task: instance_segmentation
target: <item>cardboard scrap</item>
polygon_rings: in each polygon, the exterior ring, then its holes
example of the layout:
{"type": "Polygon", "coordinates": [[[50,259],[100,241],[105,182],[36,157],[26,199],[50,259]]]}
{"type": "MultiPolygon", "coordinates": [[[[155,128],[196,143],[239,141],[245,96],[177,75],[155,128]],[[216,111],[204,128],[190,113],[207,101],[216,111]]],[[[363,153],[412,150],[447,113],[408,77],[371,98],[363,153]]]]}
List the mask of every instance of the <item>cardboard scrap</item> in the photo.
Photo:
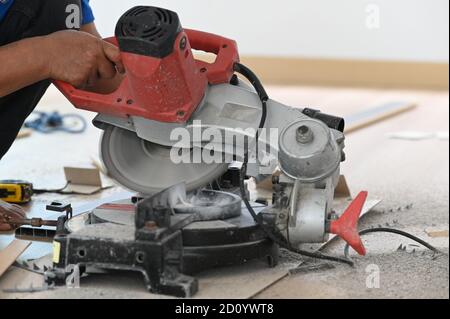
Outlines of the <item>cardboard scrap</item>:
{"type": "Polygon", "coordinates": [[[6,247],[6,248],[1,251],[0,252],[0,277],[2,276],[15,261],[28,247],[31,243],[30,241],[14,240],[6,247]]]}
{"type": "Polygon", "coordinates": [[[63,191],[63,193],[75,193],[79,194],[90,195],[95,193],[101,190],[106,189],[113,186],[102,186],[102,182],[99,169],[95,168],[64,167],[64,171],[65,175],[68,185],[63,191]]]}
{"type": "Polygon", "coordinates": [[[427,230],[425,231],[429,237],[435,238],[442,237],[449,237],[449,231],[448,229],[446,230],[427,230]]]}
{"type": "Polygon", "coordinates": [[[334,194],[335,198],[350,197],[351,197],[351,193],[347,183],[346,179],[344,175],[340,175],[338,183],[335,189],[335,193],[334,194]]]}
{"type": "Polygon", "coordinates": [[[251,298],[288,275],[288,267],[280,264],[273,268],[268,267],[267,264],[260,260],[252,260],[244,264],[232,266],[224,268],[217,268],[204,271],[197,275],[199,282],[199,292],[192,298],[199,299],[207,298],[212,299],[222,299],[226,298],[237,299],[247,299],[251,298]]]}
{"type": "Polygon", "coordinates": [[[272,176],[279,176],[281,173],[281,171],[277,168],[273,174],[271,176],[264,179],[260,181],[256,181],[255,179],[256,189],[259,190],[263,190],[272,192],[273,185],[272,182],[272,176]]]}
{"type": "MultiPolygon", "coordinates": [[[[334,194],[335,198],[351,197],[351,193],[344,175],[340,175],[338,183],[335,189],[335,193],[334,194]]],[[[255,188],[259,195],[263,195],[266,194],[271,197],[273,189],[272,179],[273,178],[269,177],[257,183],[255,183],[255,188]]],[[[278,170],[274,172],[272,176],[275,176],[280,175],[281,172],[278,170]]]]}

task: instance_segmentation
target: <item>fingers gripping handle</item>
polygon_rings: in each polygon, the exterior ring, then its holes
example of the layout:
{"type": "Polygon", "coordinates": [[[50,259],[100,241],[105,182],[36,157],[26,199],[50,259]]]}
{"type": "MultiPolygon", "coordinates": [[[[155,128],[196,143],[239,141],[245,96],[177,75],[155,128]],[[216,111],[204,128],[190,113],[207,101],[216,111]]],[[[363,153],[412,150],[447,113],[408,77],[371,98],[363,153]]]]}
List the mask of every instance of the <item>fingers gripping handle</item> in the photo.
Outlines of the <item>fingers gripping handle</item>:
{"type": "MultiPolygon", "coordinates": [[[[116,102],[117,96],[123,95],[125,90],[124,83],[118,87],[116,91],[110,94],[103,94],[97,93],[75,88],[74,86],[69,83],[57,80],[54,80],[53,83],[74,105],[88,109],[90,105],[108,105],[106,106],[112,105],[116,102]]],[[[115,37],[110,37],[103,40],[117,46],[119,46],[115,37]]]]}
{"type": "Polygon", "coordinates": [[[368,194],[367,191],[361,191],[358,195],[347,208],[340,218],[330,223],[330,232],[337,235],[347,242],[351,247],[361,255],[365,255],[366,251],[358,232],[357,226],[360,216],[362,210],[366,200],[368,194]]]}

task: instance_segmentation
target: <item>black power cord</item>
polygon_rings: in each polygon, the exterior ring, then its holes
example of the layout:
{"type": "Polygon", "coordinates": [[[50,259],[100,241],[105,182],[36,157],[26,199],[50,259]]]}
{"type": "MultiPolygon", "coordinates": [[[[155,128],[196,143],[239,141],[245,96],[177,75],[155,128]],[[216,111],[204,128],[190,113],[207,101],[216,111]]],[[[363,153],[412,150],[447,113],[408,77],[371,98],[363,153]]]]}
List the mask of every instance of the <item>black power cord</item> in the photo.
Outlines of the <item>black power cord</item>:
{"type": "MultiPolygon", "coordinates": [[[[442,252],[433,246],[421,239],[407,232],[396,229],[381,227],[376,228],[366,229],[359,232],[360,237],[361,236],[365,234],[379,232],[393,233],[399,235],[406,237],[414,241],[419,243],[433,252],[442,254],[442,252]]],[[[349,251],[349,246],[350,245],[346,244],[344,251],[345,258],[350,259],[348,255],[349,251]]]]}
{"type": "MultiPolygon", "coordinates": [[[[240,63],[235,63],[234,67],[234,71],[244,76],[250,83],[254,88],[258,95],[262,103],[262,112],[261,119],[259,125],[259,129],[262,129],[264,127],[267,115],[267,100],[269,99],[268,95],[259,79],[249,68],[244,65],[240,63]]],[[[257,132],[256,139],[256,143],[258,140],[259,132],[257,132]]]]}
{"type": "MultiPolygon", "coordinates": [[[[351,260],[339,257],[326,255],[319,252],[316,252],[301,250],[294,247],[282,236],[279,230],[277,231],[263,222],[258,216],[247,199],[245,188],[245,181],[248,159],[248,150],[244,156],[244,161],[240,173],[240,189],[241,197],[247,209],[257,223],[269,238],[280,246],[295,253],[309,257],[345,263],[350,265],[354,265],[351,260]]],[[[244,76],[252,85],[260,98],[262,105],[262,112],[259,129],[263,128],[265,124],[267,115],[267,104],[268,96],[262,84],[256,75],[247,67],[237,62],[234,67],[234,71],[244,76]]],[[[256,147],[258,147],[259,130],[255,136],[256,147]]]]}
{"type": "Polygon", "coordinates": [[[33,188],[33,194],[40,194],[49,193],[67,195],[93,195],[98,193],[106,189],[112,187],[110,186],[106,187],[102,187],[97,190],[92,192],[88,194],[82,192],[74,191],[65,191],[70,184],[72,182],[68,181],[67,181],[65,185],[63,187],[55,189],[37,189],[33,188]]]}
{"type": "Polygon", "coordinates": [[[70,182],[66,182],[66,183],[63,187],[56,189],[37,189],[33,188],[33,193],[36,194],[53,193],[60,194],[64,194],[63,192],[68,186],[70,182]]]}

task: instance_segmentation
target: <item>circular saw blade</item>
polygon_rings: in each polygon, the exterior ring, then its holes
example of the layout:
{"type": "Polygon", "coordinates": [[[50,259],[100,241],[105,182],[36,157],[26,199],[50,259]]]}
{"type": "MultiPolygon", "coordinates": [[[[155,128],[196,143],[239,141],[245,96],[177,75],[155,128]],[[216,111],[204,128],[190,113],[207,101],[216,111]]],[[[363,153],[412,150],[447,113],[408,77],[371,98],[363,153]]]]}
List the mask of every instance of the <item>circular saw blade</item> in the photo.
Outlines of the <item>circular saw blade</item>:
{"type": "Polygon", "coordinates": [[[223,163],[216,164],[194,163],[183,163],[177,164],[172,161],[170,157],[170,147],[163,146],[149,142],[138,137],[135,132],[129,131],[118,127],[108,126],[102,135],[100,147],[102,161],[107,169],[109,175],[115,179],[122,185],[132,190],[145,194],[153,194],[178,183],[185,182],[187,191],[198,188],[207,184],[226,172],[229,164],[223,163]]]}

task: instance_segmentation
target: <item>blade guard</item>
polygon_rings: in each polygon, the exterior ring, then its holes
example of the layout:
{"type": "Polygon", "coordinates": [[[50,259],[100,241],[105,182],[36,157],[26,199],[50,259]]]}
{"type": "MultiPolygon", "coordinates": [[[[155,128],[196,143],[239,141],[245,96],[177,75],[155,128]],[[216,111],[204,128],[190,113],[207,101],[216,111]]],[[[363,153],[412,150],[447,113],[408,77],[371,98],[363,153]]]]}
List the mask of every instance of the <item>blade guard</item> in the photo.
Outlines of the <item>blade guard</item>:
{"type": "Polygon", "coordinates": [[[361,255],[366,255],[366,250],[362,242],[358,232],[357,226],[361,212],[366,200],[368,193],[367,191],[361,191],[358,195],[347,208],[340,218],[330,223],[330,233],[336,234],[349,244],[353,249],[361,255]]]}

